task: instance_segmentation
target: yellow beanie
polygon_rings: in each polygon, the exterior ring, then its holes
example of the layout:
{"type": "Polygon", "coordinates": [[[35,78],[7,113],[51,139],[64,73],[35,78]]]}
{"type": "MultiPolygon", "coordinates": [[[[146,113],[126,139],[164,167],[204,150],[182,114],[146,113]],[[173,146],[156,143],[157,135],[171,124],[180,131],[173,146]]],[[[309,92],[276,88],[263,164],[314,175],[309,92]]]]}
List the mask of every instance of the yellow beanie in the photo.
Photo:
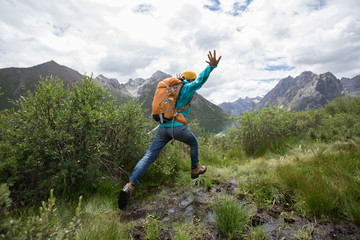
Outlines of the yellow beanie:
{"type": "Polygon", "coordinates": [[[184,71],[186,72],[182,73],[182,75],[186,80],[190,80],[198,78],[197,77],[196,73],[191,71],[184,71]]]}

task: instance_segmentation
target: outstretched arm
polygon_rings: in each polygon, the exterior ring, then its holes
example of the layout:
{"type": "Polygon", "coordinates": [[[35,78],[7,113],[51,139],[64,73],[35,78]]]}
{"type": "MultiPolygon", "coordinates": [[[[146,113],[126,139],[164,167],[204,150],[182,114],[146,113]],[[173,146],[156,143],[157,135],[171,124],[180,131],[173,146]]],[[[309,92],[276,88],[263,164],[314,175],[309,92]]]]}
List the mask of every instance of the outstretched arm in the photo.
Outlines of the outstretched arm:
{"type": "Polygon", "coordinates": [[[217,60],[216,57],[216,52],[214,49],[214,54],[210,53],[212,52],[210,50],[208,55],[209,61],[206,61],[209,65],[200,73],[196,80],[188,84],[184,85],[184,87],[188,88],[190,93],[192,94],[196,91],[201,88],[201,87],[207,80],[212,70],[217,67],[218,64],[221,58],[221,55],[217,60]]]}
{"type": "Polygon", "coordinates": [[[220,56],[217,60],[216,57],[216,50],[214,50],[214,52],[213,56],[210,50],[208,55],[209,61],[205,61],[211,66],[217,66],[219,62],[220,61],[222,56],[220,56]]]}

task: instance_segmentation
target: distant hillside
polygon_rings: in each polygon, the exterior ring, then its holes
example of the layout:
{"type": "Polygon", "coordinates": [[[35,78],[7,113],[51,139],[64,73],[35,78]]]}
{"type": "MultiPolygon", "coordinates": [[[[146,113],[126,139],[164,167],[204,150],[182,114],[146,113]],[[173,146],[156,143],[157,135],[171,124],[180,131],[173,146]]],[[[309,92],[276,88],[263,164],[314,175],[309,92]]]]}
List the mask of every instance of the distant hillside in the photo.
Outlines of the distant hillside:
{"type": "Polygon", "coordinates": [[[360,75],[357,76],[353,78],[342,78],[340,81],[343,86],[348,92],[353,93],[359,95],[360,95],[360,75]]]}
{"type": "Polygon", "coordinates": [[[255,108],[257,103],[259,103],[262,98],[261,97],[251,98],[245,97],[247,98],[240,98],[234,102],[224,102],[218,105],[221,108],[226,112],[232,115],[239,116],[243,114],[244,112],[249,111],[255,108]]]}
{"type": "MultiPolygon", "coordinates": [[[[8,99],[16,100],[28,90],[34,91],[36,84],[41,80],[40,76],[44,77],[52,75],[57,76],[64,81],[65,85],[74,83],[82,80],[83,76],[75,70],[58,64],[54,61],[50,61],[33,67],[25,68],[8,68],[0,69],[0,91],[4,93],[0,98],[0,109],[11,108],[15,106],[9,102],[8,99]]],[[[157,70],[150,78],[144,79],[139,78],[131,79],[125,83],[120,83],[115,79],[109,79],[102,75],[97,76],[94,80],[105,89],[110,91],[112,95],[116,97],[119,105],[133,99],[138,100],[142,103],[147,115],[151,115],[151,105],[156,86],[158,82],[170,76],[170,75],[157,70]]],[[[198,94],[195,94],[189,116],[189,121],[196,119],[199,120],[199,125],[208,131],[214,132],[218,132],[224,129],[230,122],[229,115],[220,108],[207,100],[198,94]]]]}
{"type": "Polygon", "coordinates": [[[83,76],[78,72],[65,66],[60,65],[53,61],[50,61],[33,67],[25,68],[8,68],[0,69],[0,84],[1,90],[4,94],[0,98],[0,110],[6,108],[12,108],[15,106],[9,102],[8,99],[18,99],[20,95],[24,95],[27,90],[34,90],[36,84],[41,80],[40,76],[44,77],[52,75],[57,76],[63,80],[65,84],[69,84],[70,86],[74,82],[82,80],[83,76]]]}
{"type": "Polygon", "coordinates": [[[305,111],[309,109],[315,109],[320,108],[334,99],[338,96],[344,96],[345,91],[339,80],[331,73],[328,72],[323,74],[318,75],[308,71],[309,72],[304,72],[296,78],[290,76],[279,81],[279,83],[268,93],[264,97],[255,108],[260,109],[270,103],[275,105],[276,104],[283,109],[297,111],[305,111]]]}

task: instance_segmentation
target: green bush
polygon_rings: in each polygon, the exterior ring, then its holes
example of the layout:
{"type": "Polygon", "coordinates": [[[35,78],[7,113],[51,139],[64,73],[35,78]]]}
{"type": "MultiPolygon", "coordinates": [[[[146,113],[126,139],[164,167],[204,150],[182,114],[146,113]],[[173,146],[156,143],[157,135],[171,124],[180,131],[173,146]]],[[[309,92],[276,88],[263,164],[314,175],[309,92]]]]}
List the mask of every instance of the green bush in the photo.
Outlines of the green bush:
{"type": "Polygon", "coordinates": [[[315,140],[330,141],[348,139],[354,136],[360,136],[360,124],[358,120],[360,113],[360,97],[356,97],[347,95],[347,96],[337,98],[332,102],[326,105],[323,109],[313,110],[309,110],[305,112],[301,112],[295,113],[296,122],[296,126],[300,132],[308,133],[311,138],[315,140]]]}
{"type": "MultiPolygon", "coordinates": [[[[170,183],[174,181],[177,171],[180,167],[180,158],[184,157],[183,150],[178,146],[182,144],[179,142],[174,142],[173,145],[169,143],[162,150],[158,158],[154,163],[150,165],[143,178],[141,181],[149,183],[158,185],[161,183],[170,183]]],[[[189,170],[190,168],[190,161],[189,163],[189,170]]]]}
{"type": "Polygon", "coordinates": [[[9,216],[10,218],[10,211],[9,211],[11,204],[11,200],[9,196],[10,193],[6,184],[2,184],[1,186],[0,184],[0,217],[1,215],[0,222],[0,238],[6,239],[9,237],[11,228],[14,223],[10,221],[9,216]]]}
{"type": "Polygon", "coordinates": [[[332,141],[340,139],[346,139],[360,135],[360,122],[358,121],[360,113],[360,97],[345,96],[337,98],[332,102],[326,105],[323,109],[311,110],[304,112],[293,113],[271,105],[256,111],[245,112],[242,116],[233,118],[234,124],[227,132],[227,134],[218,141],[218,146],[225,150],[230,150],[236,148],[241,149],[241,146],[247,155],[260,156],[269,151],[276,153],[284,154],[289,146],[296,140],[308,136],[317,141],[332,141]]]}
{"type": "Polygon", "coordinates": [[[80,225],[80,218],[82,197],[79,198],[78,206],[75,211],[75,215],[72,219],[70,223],[67,224],[65,228],[62,228],[57,225],[57,214],[55,206],[55,198],[53,194],[53,190],[50,191],[50,196],[47,202],[42,201],[42,205],[40,208],[40,214],[36,216],[32,216],[13,220],[9,214],[9,210],[11,199],[9,199],[9,191],[5,183],[0,186],[0,210],[2,215],[0,224],[0,238],[5,239],[69,239],[76,239],[76,232],[80,225]]]}
{"type": "Polygon", "coordinates": [[[113,177],[117,179],[127,174],[133,167],[146,148],[146,125],[141,108],[136,102],[130,102],[119,107],[115,105],[115,100],[94,83],[92,78],[85,76],[82,82],[75,83],[71,92],[69,87],[65,88],[63,83],[59,78],[48,77],[41,81],[34,92],[28,92],[16,102],[19,108],[18,112],[10,111],[2,111],[0,126],[0,177],[0,182],[7,182],[11,190],[11,196],[15,203],[23,202],[27,203],[43,199],[45,193],[54,188],[56,193],[68,194],[73,192],[77,194],[91,190],[101,175],[106,171],[113,177]]]}
{"type": "Polygon", "coordinates": [[[235,119],[237,121],[237,125],[230,130],[229,138],[234,139],[238,139],[244,147],[245,152],[249,155],[261,156],[268,150],[276,152],[283,153],[286,149],[287,142],[291,137],[296,135],[296,133],[294,113],[286,111],[275,106],[270,105],[257,111],[246,112],[241,116],[235,119]]]}

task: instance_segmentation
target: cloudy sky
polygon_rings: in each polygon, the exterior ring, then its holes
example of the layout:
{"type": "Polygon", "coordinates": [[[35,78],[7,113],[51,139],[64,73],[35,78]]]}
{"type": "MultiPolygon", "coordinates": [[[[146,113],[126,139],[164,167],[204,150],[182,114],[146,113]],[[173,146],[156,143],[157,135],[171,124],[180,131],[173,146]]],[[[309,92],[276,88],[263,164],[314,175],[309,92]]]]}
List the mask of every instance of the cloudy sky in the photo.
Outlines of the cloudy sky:
{"type": "Polygon", "coordinates": [[[59,1],[39,0],[0,0],[1,11],[0,20],[0,68],[15,67],[31,67],[51,60],[74,69],[83,74],[103,75],[109,78],[115,78],[122,82],[126,82],[131,78],[148,78],[158,70],[174,75],[185,70],[192,70],[199,73],[206,67],[207,54],[209,50],[216,49],[222,60],[199,93],[216,104],[226,101],[234,101],[241,97],[252,97],[264,95],[276,85],[279,80],[290,75],[294,77],[305,71],[312,71],[318,74],[330,71],[337,77],[353,77],[360,74],[360,0],[164,0],[63,0],[59,1]]]}

